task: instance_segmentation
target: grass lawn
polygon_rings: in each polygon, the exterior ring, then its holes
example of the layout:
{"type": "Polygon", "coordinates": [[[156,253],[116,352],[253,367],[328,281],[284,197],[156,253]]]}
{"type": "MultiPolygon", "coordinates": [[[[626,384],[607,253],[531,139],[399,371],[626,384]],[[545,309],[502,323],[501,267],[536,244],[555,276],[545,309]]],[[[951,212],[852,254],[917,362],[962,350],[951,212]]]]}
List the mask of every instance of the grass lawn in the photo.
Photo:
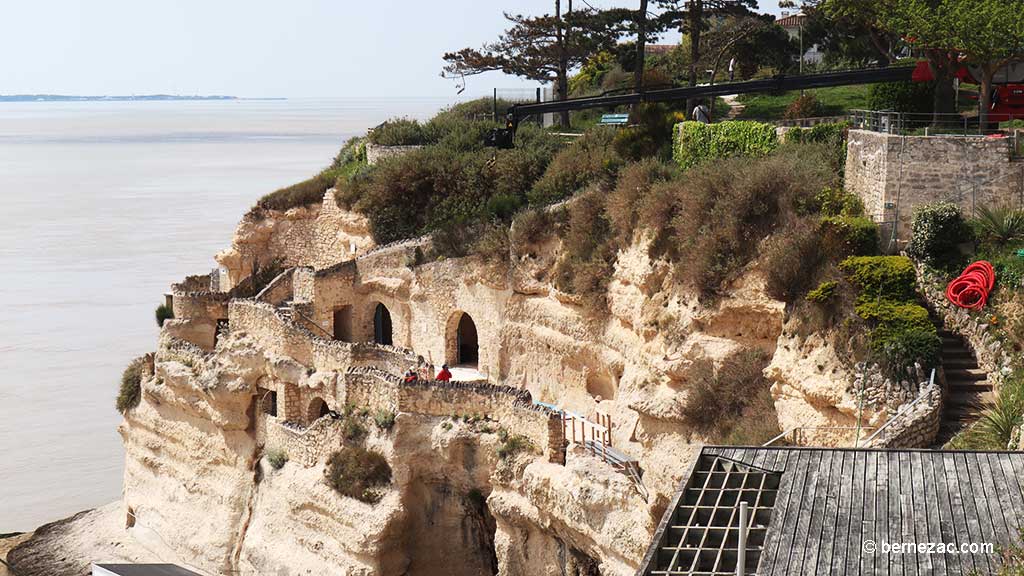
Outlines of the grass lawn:
{"type": "MultiPolygon", "coordinates": [[[[862,109],[867,107],[868,85],[855,85],[815,89],[807,91],[814,93],[823,106],[822,116],[833,116],[846,114],[850,109],[862,109]]],[[[737,99],[746,106],[739,118],[748,119],[773,120],[782,118],[785,111],[791,102],[799,96],[799,91],[792,91],[779,94],[764,93],[756,94],[742,94],[737,99]]]]}

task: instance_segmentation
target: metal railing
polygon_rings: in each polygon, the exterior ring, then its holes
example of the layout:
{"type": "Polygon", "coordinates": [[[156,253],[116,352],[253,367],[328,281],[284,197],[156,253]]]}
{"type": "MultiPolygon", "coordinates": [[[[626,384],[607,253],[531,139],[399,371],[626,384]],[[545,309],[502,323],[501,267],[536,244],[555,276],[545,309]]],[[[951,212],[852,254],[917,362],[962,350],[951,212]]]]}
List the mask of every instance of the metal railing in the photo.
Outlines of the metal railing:
{"type": "Polygon", "coordinates": [[[896,111],[851,110],[849,116],[852,128],[892,134],[915,136],[983,136],[995,134],[1006,134],[1012,136],[1017,143],[1017,129],[1010,128],[1002,129],[999,123],[981,123],[980,117],[951,113],[940,114],[895,112],[896,111]]]}
{"type": "Polygon", "coordinates": [[[811,433],[819,433],[829,431],[849,431],[853,432],[854,440],[854,445],[858,445],[860,433],[873,427],[855,426],[801,426],[791,428],[781,433],[761,446],[768,447],[783,441],[787,441],[788,445],[801,446],[807,445],[807,440],[816,437],[811,433]]]}

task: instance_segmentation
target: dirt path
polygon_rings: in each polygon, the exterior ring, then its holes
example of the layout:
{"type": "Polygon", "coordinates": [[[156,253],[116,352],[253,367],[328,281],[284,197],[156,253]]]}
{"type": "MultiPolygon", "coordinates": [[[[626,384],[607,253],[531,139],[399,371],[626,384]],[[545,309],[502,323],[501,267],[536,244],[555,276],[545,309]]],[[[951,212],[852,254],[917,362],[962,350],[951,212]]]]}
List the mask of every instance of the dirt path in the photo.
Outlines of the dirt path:
{"type": "Polygon", "coordinates": [[[734,94],[727,95],[720,97],[731,107],[727,117],[729,119],[734,119],[740,115],[746,106],[738,102],[738,95],[734,94]]]}

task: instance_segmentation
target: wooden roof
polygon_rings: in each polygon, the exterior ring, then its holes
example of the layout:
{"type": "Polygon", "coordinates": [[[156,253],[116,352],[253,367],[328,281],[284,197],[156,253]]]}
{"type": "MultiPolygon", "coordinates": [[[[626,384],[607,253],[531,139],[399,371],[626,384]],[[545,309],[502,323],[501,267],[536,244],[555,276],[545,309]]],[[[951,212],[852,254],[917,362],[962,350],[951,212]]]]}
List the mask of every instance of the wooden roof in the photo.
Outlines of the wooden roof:
{"type": "MultiPolygon", "coordinates": [[[[763,537],[754,540],[755,550],[748,553],[747,573],[760,575],[821,574],[947,575],[996,572],[1000,548],[1021,544],[1021,531],[1024,527],[1024,452],[969,452],[955,451],[705,447],[665,513],[638,574],[727,574],[717,562],[714,568],[669,568],[669,559],[693,544],[680,545],[686,511],[698,511],[695,505],[704,501],[694,478],[706,485],[710,467],[736,463],[742,474],[778,473],[777,489],[756,498],[774,505],[759,519],[752,514],[751,527],[762,530],[763,537]],[[881,552],[882,543],[912,543],[918,544],[939,543],[992,543],[996,553],[933,554],[881,552]],[[877,547],[873,554],[863,550],[869,540],[877,547]]],[[[689,521],[706,532],[715,530],[713,522],[689,521]]],[[[700,545],[715,538],[704,535],[700,545]]],[[[728,553],[729,543],[717,545],[728,553]]]]}

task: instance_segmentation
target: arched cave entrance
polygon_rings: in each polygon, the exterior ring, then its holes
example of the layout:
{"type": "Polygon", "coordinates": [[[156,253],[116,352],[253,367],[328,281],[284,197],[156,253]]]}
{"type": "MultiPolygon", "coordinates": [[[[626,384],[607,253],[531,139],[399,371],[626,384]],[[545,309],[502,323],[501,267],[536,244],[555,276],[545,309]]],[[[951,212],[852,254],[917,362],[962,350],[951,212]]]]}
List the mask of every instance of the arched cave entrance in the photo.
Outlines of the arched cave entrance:
{"type": "Polygon", "coordinates": [[[378,344],[389,345],[393,345],[392,321],[390,312],[382,303],[378,303],[374,312],[374,342],[378,344]]]}
{"type": "Polygon", "coordinates": [[[346,342],[352,342],[352,306],[346,305],[334,311],[333,316],[333,336],[335,340],[346,342]]]}
{"type": "Polygon", "coordinates": [[[329,414],[330,408],[322,398],[316,397],[310,402],[307,412],[307,421],[311,424],[320,418],[329,414]]]}
{"type": "Polygon", "coordinates": [[[479,357],[478,334],[475,324],[470,316],[466,313],[462,313],[457,326],[455,347],[456,355],[456,364],[477,366],[479,357]]]}

